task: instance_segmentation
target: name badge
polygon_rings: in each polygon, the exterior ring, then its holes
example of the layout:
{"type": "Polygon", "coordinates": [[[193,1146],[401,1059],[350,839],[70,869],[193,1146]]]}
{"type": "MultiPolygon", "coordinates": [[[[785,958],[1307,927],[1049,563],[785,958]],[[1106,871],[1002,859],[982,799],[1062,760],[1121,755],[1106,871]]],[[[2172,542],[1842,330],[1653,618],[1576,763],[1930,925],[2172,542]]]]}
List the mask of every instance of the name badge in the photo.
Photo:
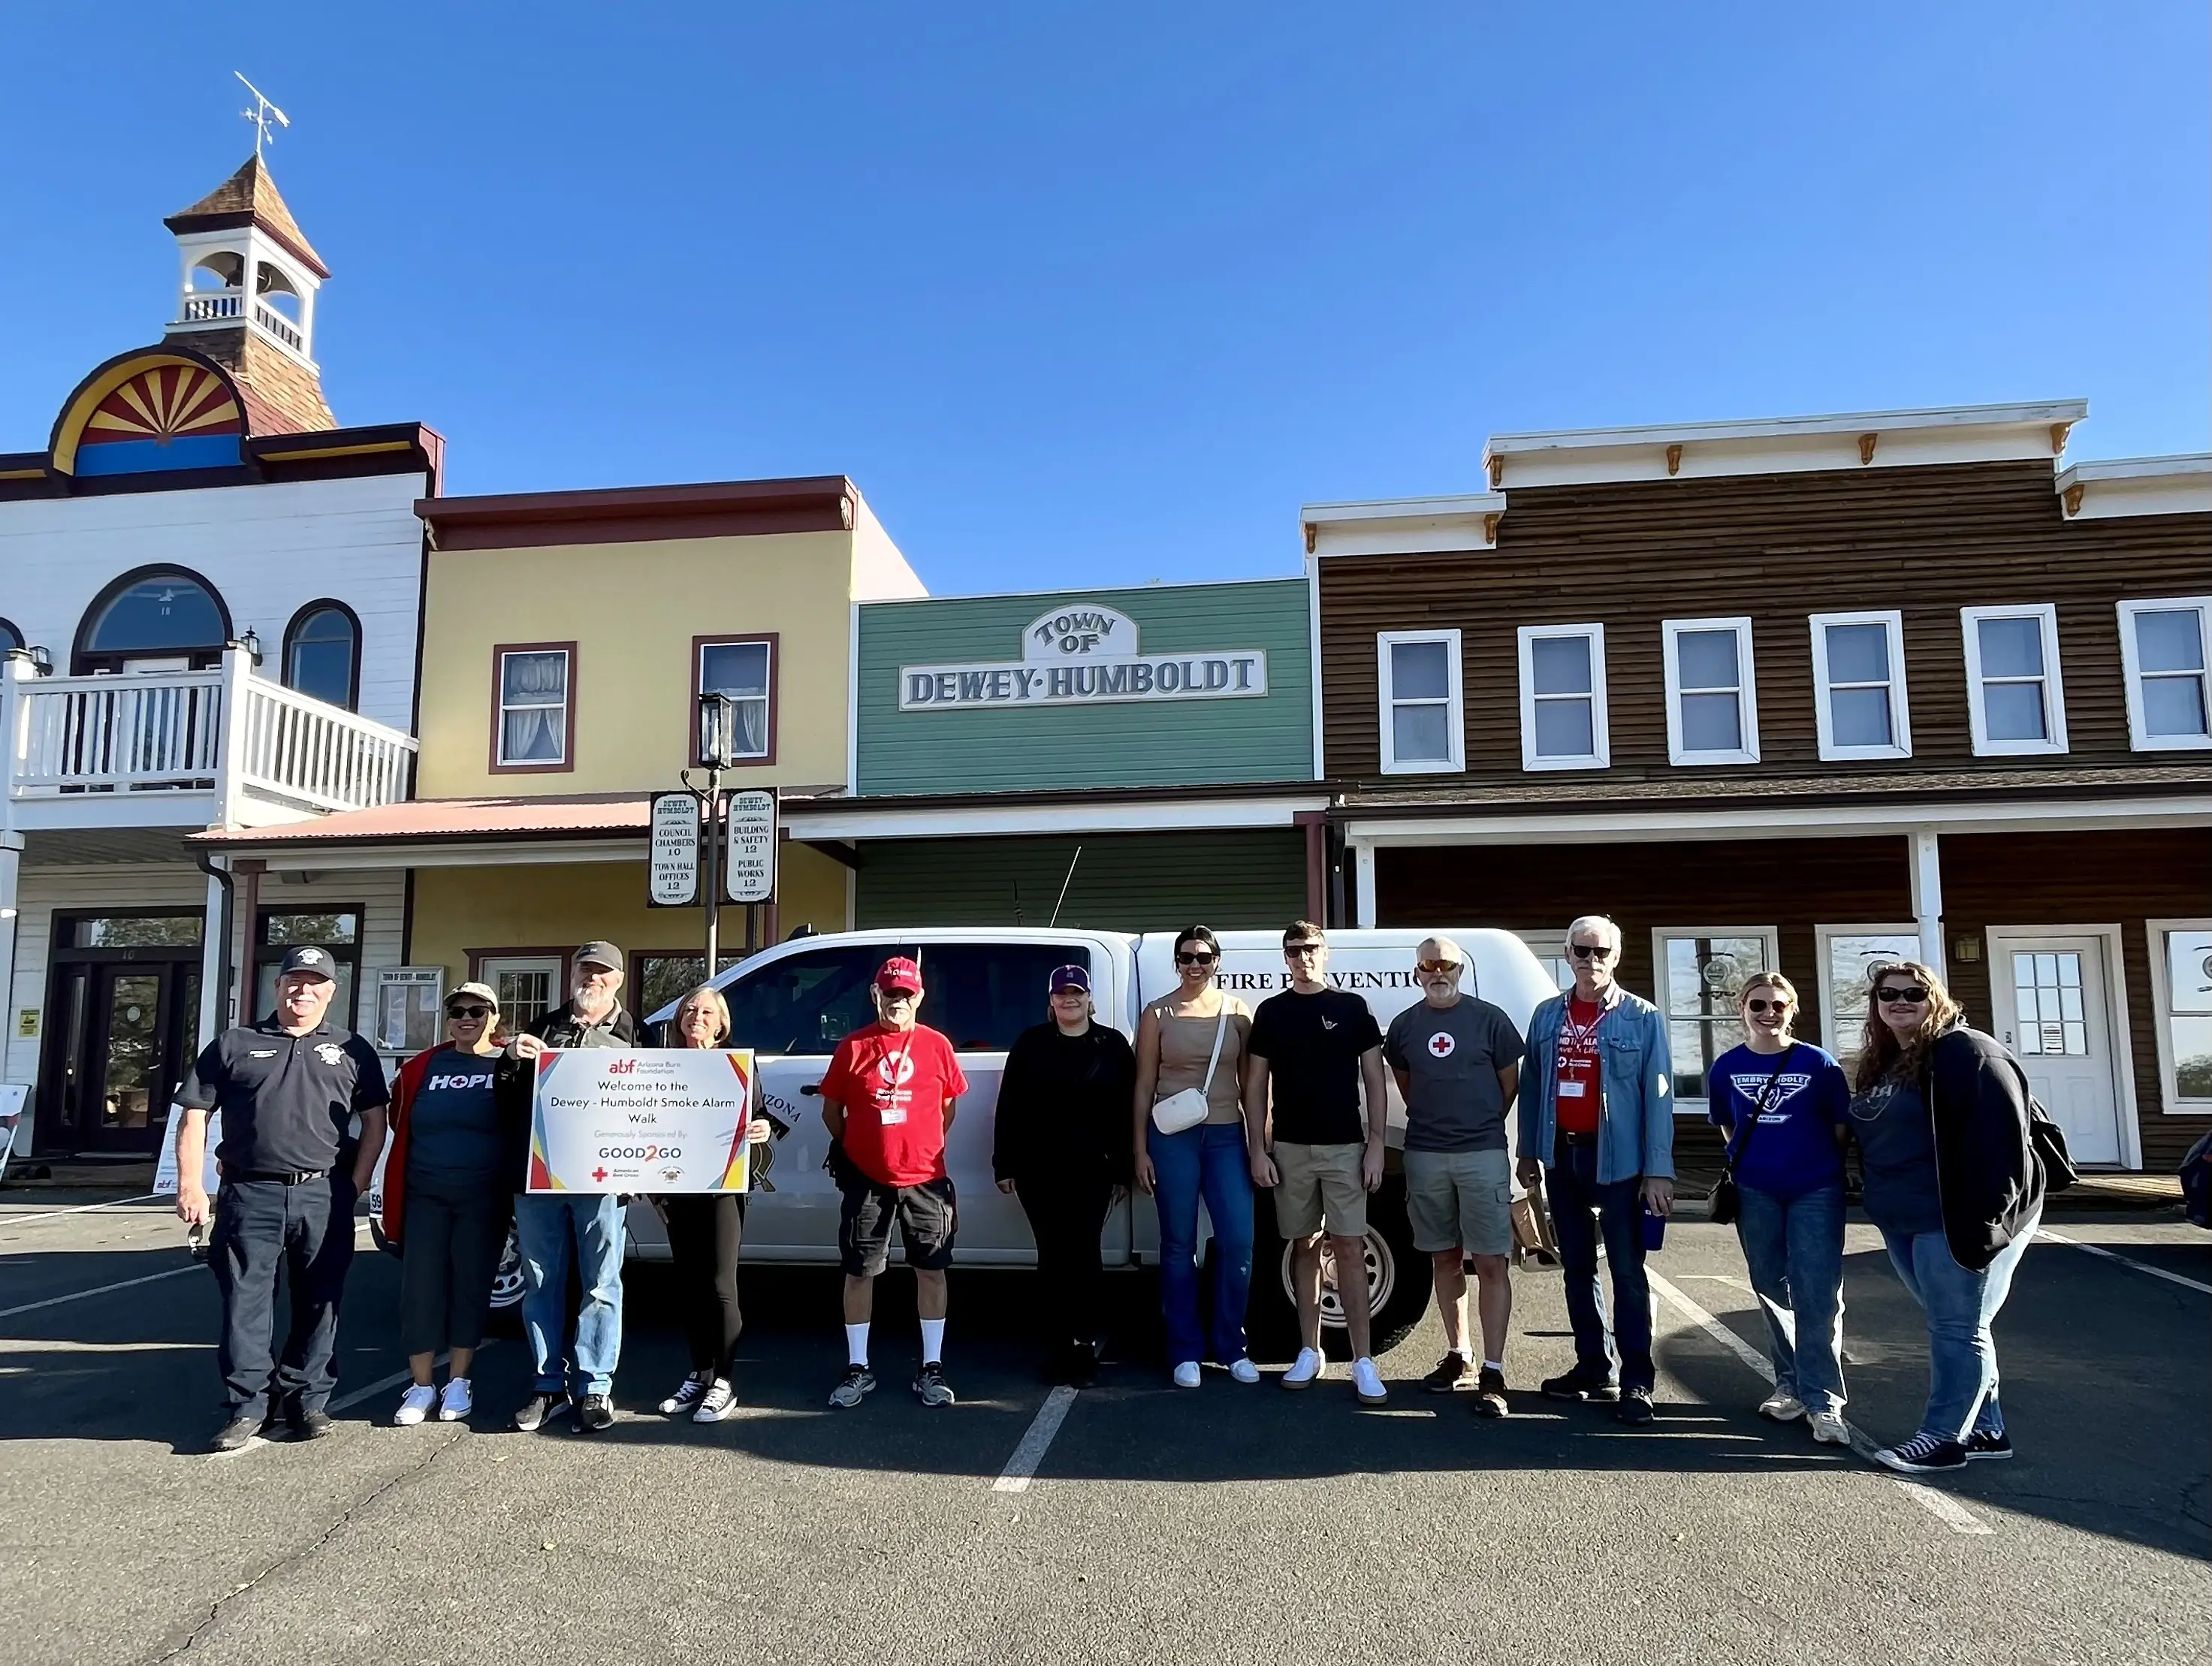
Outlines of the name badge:
{"type": "Polygon", "coordinates": [[[907,1121],[907,1109],[902,1106],[886,1106],[879,1109],[879,1123],[886,1127],[902,1125],[907,1121]]]}
{"type": "Polygon", "coordinates": [[[1568,1080],[1559,1083],[1558,1092],[1559,1097],[1579,1097],[1584,1096],[1585,1084],[1579,1080],[1568,1080]]]}

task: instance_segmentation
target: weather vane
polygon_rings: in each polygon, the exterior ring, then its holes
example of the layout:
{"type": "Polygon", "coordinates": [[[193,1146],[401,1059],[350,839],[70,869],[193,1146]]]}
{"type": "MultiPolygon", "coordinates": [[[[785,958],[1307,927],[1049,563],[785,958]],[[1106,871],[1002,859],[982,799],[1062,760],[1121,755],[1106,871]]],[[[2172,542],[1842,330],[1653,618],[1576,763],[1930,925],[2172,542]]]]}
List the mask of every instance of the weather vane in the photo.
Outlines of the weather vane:
{"type": "Polygon", "coordinates": [[[265,143],[273,142],[269,124],[272,118],[279,126],[289,127],[289,118],[240,72],[234,71],[234,76],[256,99],[256,107],[240,112],[242,118],[254,124],[256,130],[256,157],[259,157],[265,143]]]}

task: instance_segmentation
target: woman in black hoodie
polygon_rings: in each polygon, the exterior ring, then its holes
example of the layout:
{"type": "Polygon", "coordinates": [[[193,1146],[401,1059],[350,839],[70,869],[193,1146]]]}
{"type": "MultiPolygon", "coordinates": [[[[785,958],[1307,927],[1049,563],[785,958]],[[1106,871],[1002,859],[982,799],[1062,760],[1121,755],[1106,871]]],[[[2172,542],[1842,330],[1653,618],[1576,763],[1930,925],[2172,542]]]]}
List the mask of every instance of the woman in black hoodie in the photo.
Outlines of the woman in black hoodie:
{"type": "Polygon", "coordinates": [[[1878,964],[1870,970],[1869,1012],[1849,1115],[1864,1164],[1864,1207],[1883,1233],[1893,1265],[1926,1312],[1931,1357],[1931,1389],[1919,1430],[1911,1439],[1875,1454],[1884,1465],[1909,1474],[1956,1470],[1972,1459],[2009,1458],[2013,1452],[1998,1401],[1998,1371],[1990,1327],[2039,1221],[2046,1177],[2031,1142],[2031,1100],[2024,1074],[2001,1043],[1965,1025],[1959,1006],[1929,966],[1909,961],[1878,964]]]}
{"type": "Polygon", "coordinates": [[[1079,964],[1057,968],[1049,979],[1050,1021],[1031,1027],[1017,1039],[1005,1066],[996,1110],[993,1170],[1000,1191],[1018,1194],[1036,1242],[1049,1344],[1045,1380],[1083,1388],[1095,1383],[1102,1275],[1100,1236],[1115,1191],[1127,1183],[1130,1152],[1127,1126],[1136,1065],[1129,1043],[1117,1029],[1093,1022],[1089,971],[1079,964]]]}

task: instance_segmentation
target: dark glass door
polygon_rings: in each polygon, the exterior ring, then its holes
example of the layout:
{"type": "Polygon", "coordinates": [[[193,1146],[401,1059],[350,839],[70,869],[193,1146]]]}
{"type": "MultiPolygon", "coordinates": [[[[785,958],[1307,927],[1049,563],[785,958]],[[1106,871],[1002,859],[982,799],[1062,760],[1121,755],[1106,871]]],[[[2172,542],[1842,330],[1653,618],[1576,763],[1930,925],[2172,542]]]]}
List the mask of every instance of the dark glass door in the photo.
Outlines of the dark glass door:
{"type": "Polygon", "coordinates": [[[41,1143],[81,1152],[155,1152],[176,1089],[181,1080],[197,1031],[197,967],[157,963],[74,965],[60,969],[56,988],[54,1047],[60,1139],[41,1143]]]}

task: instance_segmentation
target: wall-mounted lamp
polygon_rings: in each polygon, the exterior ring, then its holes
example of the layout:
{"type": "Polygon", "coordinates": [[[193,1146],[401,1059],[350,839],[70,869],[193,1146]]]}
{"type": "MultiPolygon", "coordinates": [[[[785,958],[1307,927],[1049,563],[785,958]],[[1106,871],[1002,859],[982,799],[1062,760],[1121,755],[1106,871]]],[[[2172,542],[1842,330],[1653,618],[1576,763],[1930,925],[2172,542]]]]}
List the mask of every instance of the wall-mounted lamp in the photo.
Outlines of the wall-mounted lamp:
{"type": "Polygon", "coordinates": [[[1981,960],[1981,945],[1979,938],[1961,933],[1953,939],[1951,948],[1953,960],[1960,964],[1974,964],[1981,960]]]}
{"type": "Polygon", "coordinates": [[[252,664],[257,667],[264,662],[262,647],[257,634],[250,627],[229,642],[228,646],[242,648],[249,654],[252,664]]]}

